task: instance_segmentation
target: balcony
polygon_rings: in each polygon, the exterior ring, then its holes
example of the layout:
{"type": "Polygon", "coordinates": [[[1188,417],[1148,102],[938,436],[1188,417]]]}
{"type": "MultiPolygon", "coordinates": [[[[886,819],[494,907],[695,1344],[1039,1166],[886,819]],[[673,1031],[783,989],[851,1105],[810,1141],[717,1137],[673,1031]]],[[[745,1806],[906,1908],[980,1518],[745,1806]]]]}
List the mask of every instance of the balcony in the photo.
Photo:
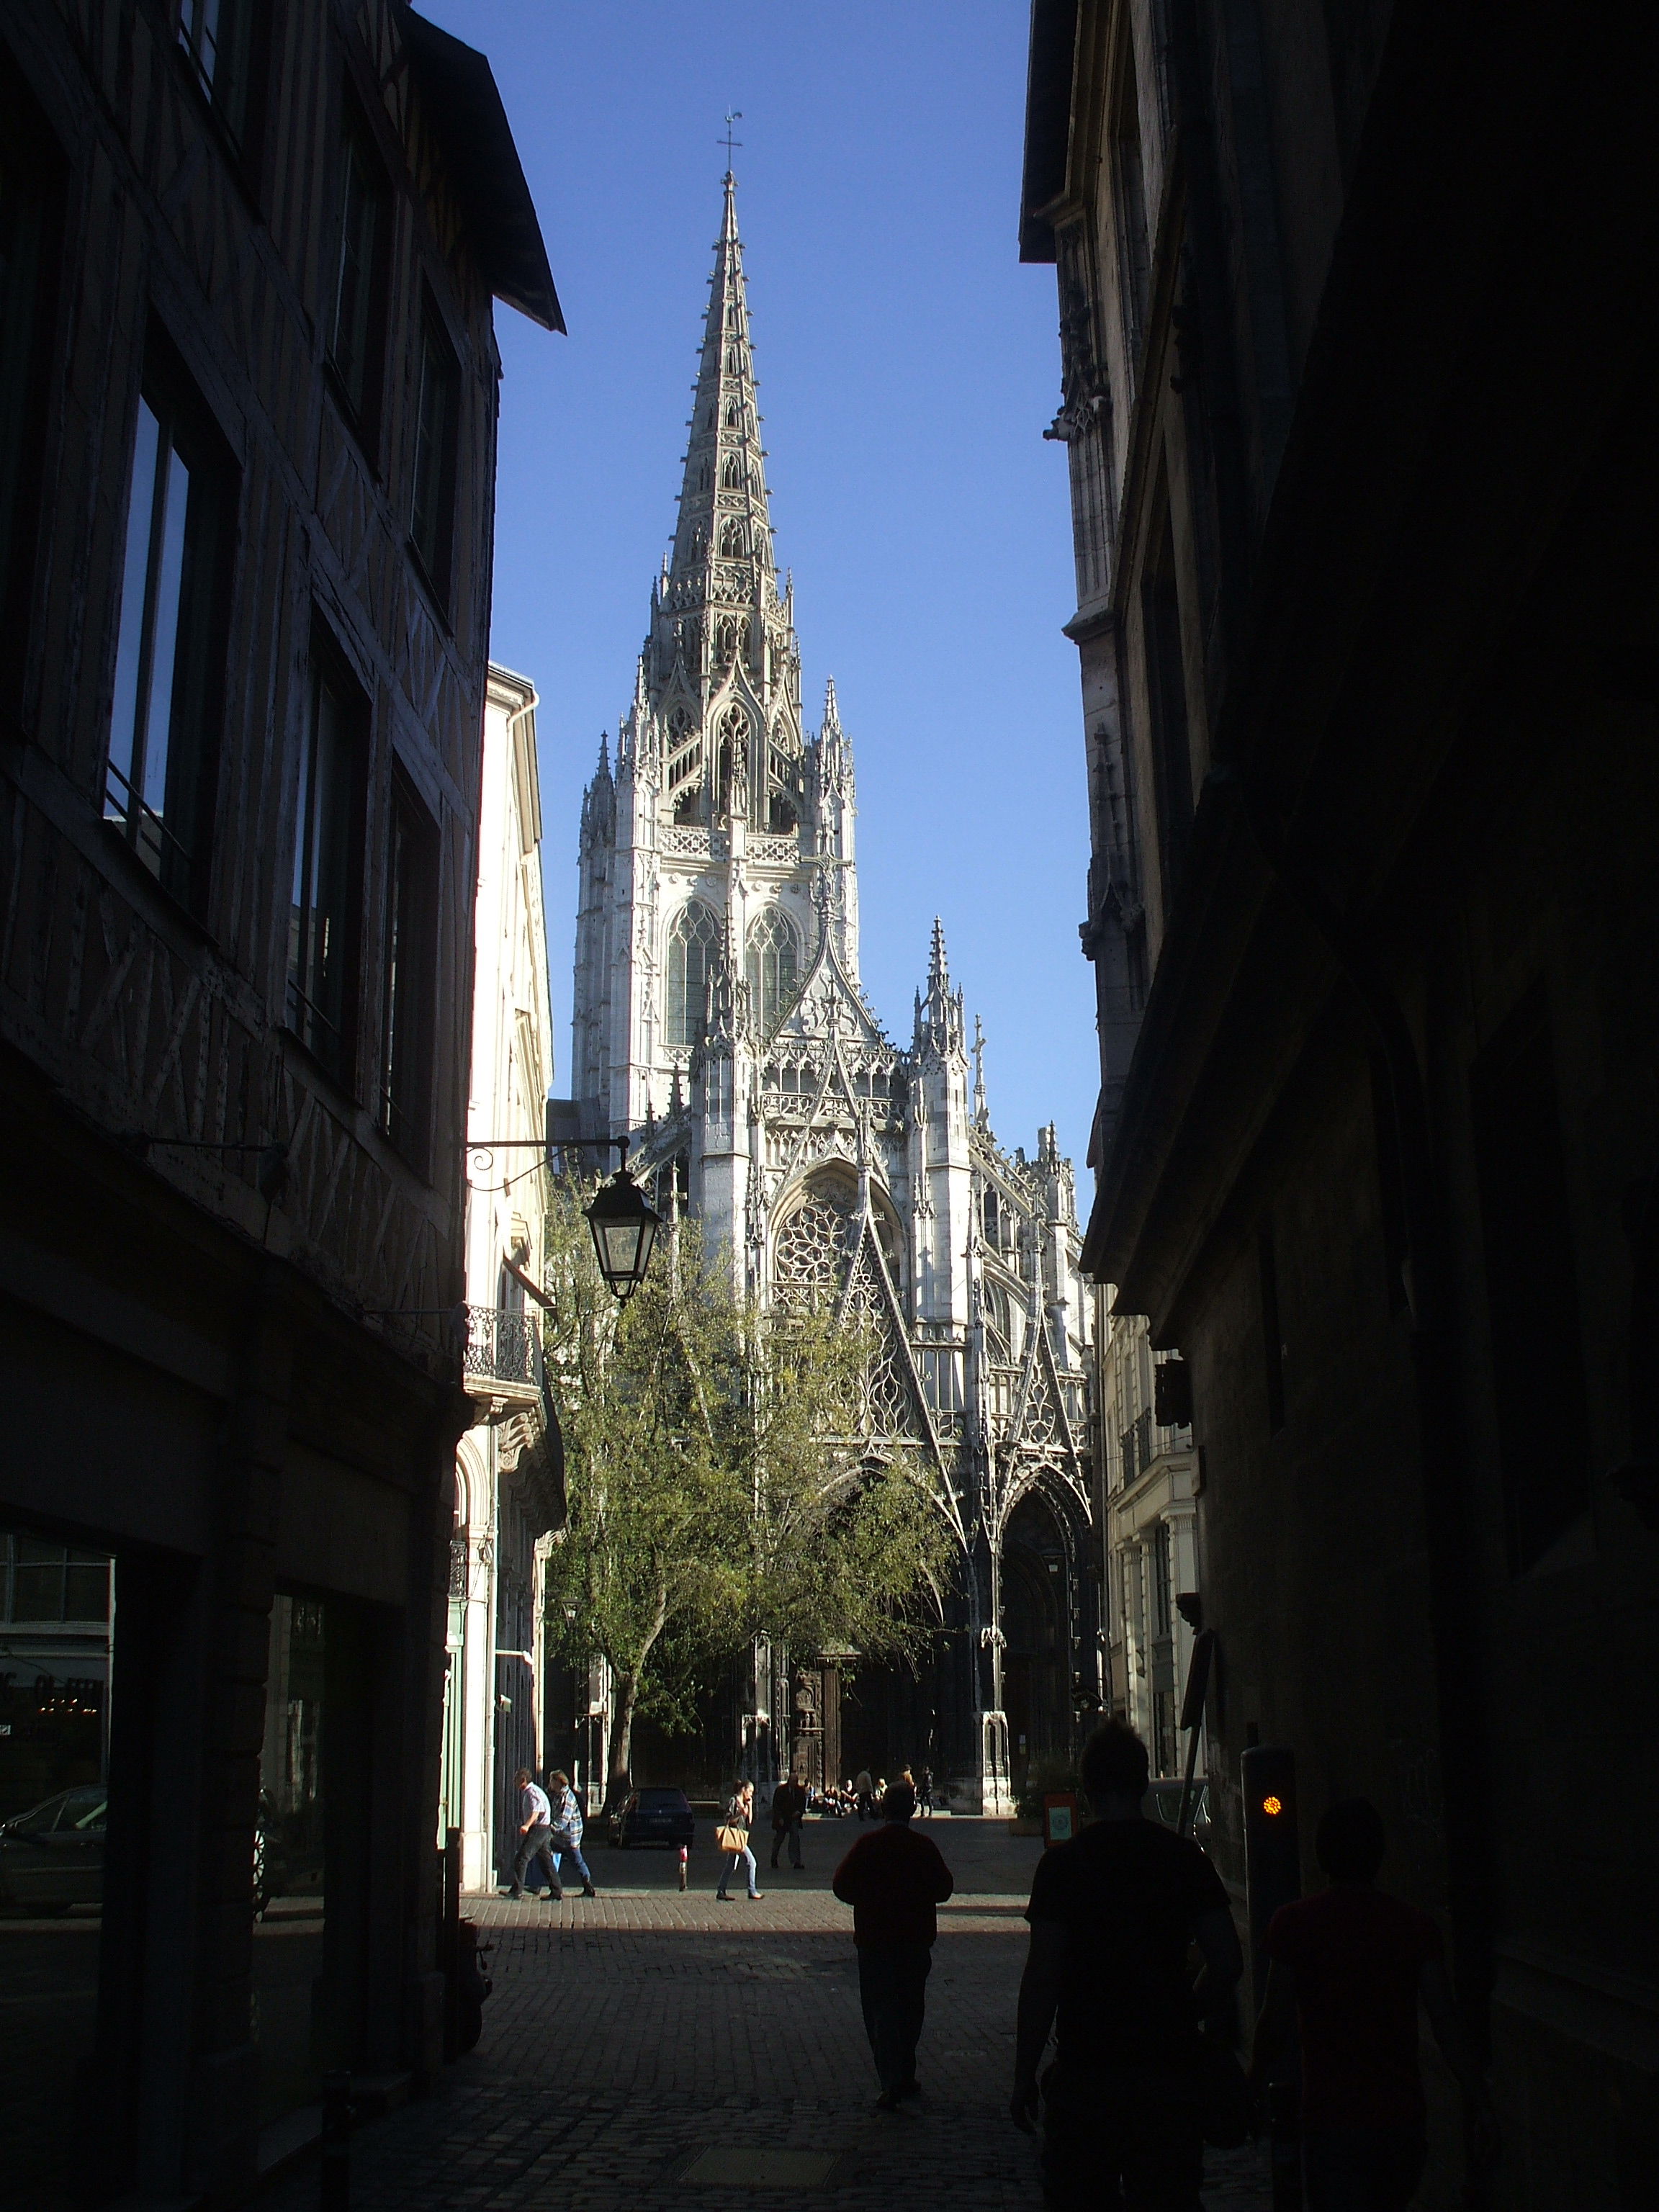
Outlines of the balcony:
{"type": "Polygon", "coordinates": [[[465,1385],[474,1400],[501,1402],[502,1407],[540,1401],[545,1383],[543,1352],[536,1318],[523,1311],[468,1304],[463,1364],[465,1385]]]}

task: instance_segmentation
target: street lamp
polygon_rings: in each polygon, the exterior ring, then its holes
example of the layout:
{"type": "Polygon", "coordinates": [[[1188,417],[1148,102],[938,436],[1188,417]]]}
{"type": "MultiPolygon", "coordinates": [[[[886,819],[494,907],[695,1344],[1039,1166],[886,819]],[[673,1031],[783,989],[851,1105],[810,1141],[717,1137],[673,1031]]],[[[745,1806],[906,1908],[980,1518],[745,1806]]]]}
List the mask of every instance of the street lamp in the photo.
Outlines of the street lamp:
{"type": "Polygon", "coordinates": [[[617,1302],[625,1304],[644,1279],[661,1219],[634,1182],[624,1163],[610,1180],[601,1185],[586,1212],[600,1272],[617,1302]]]}

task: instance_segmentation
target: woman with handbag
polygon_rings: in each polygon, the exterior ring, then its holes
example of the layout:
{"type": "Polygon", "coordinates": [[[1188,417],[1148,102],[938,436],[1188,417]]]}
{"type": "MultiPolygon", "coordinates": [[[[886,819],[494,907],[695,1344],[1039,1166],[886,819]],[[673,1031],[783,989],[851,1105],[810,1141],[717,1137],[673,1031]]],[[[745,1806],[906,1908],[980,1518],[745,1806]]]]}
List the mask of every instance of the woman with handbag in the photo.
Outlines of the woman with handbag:
{"type": "Polygon", "coordinates": [[[716,1831],[717,1847],[726,1856],[717,1891],[718,1901],[729,1901],[727,1882],[742,1867],[746,1875],[748,1898],[754,1901],[763,1894],[757,1889],[757,1862],[748,1842],[753,1815],[754,1787],[752,1782],[739,1780],[728,1802],[725,1821],[716,1831]]]}

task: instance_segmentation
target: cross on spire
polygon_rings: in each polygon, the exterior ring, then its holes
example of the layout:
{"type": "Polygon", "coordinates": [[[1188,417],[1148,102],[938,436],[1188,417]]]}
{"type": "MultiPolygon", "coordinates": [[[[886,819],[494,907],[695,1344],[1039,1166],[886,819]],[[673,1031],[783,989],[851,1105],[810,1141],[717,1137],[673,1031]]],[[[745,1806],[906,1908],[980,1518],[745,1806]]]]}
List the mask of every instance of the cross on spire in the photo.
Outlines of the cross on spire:
{"type": "Polygon", "coordinates": [[[724,139],[716,142],[725,145],[727,156],[727,177],[732,173],[732,156],[733,149],[744,143],[734,139],[732,128],[737,120],[742,119],[742,111],[727,111],[725,118],[726,127],[724,139]]]}

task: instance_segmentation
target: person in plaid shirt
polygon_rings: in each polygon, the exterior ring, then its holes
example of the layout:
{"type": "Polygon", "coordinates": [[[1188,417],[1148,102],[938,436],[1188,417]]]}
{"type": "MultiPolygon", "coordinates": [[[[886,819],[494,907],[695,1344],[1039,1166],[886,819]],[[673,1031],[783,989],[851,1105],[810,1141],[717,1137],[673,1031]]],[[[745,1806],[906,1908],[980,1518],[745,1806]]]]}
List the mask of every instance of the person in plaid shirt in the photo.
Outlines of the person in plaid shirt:
{"type": "Polygon", "coordinates": [[[562,1770],[553,1770],[548,1777],[551,1811],[550,1848],[563,1873],[562,1862],[568,1858],[571,1868],[581,1878],[583,1896],[596,1897],[597,1889],[582,1852],[583,1817],[568,1776],[562,1770]]]}

